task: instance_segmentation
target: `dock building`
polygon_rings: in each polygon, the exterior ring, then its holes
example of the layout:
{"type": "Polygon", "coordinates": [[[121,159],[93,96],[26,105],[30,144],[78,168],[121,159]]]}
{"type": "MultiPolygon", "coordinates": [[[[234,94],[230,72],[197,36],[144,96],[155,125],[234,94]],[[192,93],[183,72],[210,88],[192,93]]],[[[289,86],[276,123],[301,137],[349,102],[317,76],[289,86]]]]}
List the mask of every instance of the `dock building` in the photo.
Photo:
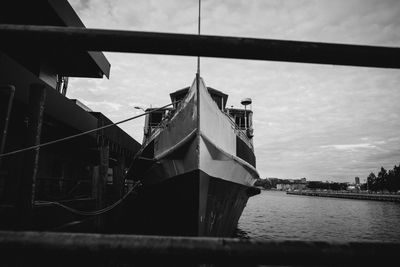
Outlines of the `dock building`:
{"type": "MultiPolygon", "coordinates": [[[[117,126],[105,129],[43,147],[0,157],[0,229],[55,229],[72,221],[81,220],[80,216],[60,207],[60,203],[79,209],[99,209],[121,197],[126,189],[124,177],[128,164],[140,147],[139,143],[117,126]]],[[[97,78],[110,77],[110,64],[103,53],[77,50],[63,46],[62,42],[55,44],[44,41],[39,44],[8,42],[2,39],[0,46],[0,126],[1,154],[60,139],[110,124],[111,120],[101,113],[92,111],[77,100],[71,100],[66,96],[69,77],[97,78]]],[[[75,27],[85,27],[73,9],[67,1],[31,1],[7,0],[2,2],[0,13],[0,24],[12,24],[75,27]]]]}

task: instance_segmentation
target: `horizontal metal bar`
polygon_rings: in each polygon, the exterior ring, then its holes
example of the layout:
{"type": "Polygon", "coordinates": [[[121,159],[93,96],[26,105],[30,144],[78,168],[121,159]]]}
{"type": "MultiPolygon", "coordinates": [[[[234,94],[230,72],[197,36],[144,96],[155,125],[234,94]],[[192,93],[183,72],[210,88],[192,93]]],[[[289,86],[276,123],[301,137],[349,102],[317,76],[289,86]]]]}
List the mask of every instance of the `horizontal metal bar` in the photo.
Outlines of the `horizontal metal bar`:
{"type": "Polygon", "coordinates": [[[398,260],[397,255],[400,250],[400,243],[339,243],[317,242],[287,241],[257,241],[228,238],[170,237],[153,236],[111,235],[68,233],[44,232],[14,232],[0,231],[0,264],[9,263],[25,263],[24,260],[30,263],[53,264],[57,262],[74,264],[97,263],[121,263],[126,264],[142,262],[183,263],[219,263],[282,265],[296,266],[301,265],[338,265],[361,266],[370,265],[381,266],[398,260]]]}
{"type": "Polygon", "coordinates": [[[27,44],[45,46],[51,49],[75,49],[89,51],[102,51],[159,54],[195,56],[278,61],[327,64],[387,68],[400,68],[400,47],[387,47],[326,43],[279,40],[201,35],[163,33],[94,29],[67,27],[20,25],[1,25],[0,27],[0,34],[2,41],[0,46],[8,45],[13,46],[23,42],[25,49],[27,44]]]}

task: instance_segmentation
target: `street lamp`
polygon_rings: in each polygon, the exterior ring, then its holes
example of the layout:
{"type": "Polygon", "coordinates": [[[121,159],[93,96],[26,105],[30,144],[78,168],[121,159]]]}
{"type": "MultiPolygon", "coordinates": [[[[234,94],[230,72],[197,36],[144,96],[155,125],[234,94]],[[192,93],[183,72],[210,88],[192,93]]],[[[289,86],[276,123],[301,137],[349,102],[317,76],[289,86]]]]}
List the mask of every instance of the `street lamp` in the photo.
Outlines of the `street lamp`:
{"type": "Polygon", "coordinates": [[[143,110],[145,112],[146,112],[142,107],[136,106],[133,108],[143,110]]]}

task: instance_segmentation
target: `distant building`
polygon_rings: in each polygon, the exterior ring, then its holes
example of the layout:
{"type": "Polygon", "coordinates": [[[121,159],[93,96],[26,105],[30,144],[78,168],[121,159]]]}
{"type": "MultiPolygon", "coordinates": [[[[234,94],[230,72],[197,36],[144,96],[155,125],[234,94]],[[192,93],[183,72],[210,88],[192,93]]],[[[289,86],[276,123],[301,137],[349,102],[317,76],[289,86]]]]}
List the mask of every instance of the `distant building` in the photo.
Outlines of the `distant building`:
{"type": "Polygon", "coordinates": [[[280,180],[279,178],[275,178],[271,177],[272,178],[267,178],[270,182],[271,183],[271,187],[273,188],[277,188],[276,187],[280,180]]]}
{"type": "Polygon", "coordinates": [[[357,189],[355,185],[348,185],[347,190],[349,191],[353,191],[357,189]]]}
{"type": "Polygon", "coordinates": [[[265,178],[268,179],[271,185],[271,188],[275,188],[279,190],[290,190],[303,189],[306,187],[307,183],[306,178],[294,179],[282,179],[276,178],[270,177],[272,178],[265,178]]]}
{"type": "Polygon", "coordinates": [[[358,185],[360,184],[360,178],[359,177],[355,177],[355,184],[358,185]]]}
{"type": "Polygon", "coordinates": [[[288,184],[278,183],[280,184],[276,184],[276,189],[278,190],[285,191],[289,189],[290,185],[288,184]]]}
{"type": "Polygon", "coordinates": [[[300,179],[296,179],[284,180],[279,180],[279,181],[276,185],[277,190],[287,191],[300,190],[306,189],[306,187],[307,183],[303,181],[306,179],[304,178],[300,179]]]}

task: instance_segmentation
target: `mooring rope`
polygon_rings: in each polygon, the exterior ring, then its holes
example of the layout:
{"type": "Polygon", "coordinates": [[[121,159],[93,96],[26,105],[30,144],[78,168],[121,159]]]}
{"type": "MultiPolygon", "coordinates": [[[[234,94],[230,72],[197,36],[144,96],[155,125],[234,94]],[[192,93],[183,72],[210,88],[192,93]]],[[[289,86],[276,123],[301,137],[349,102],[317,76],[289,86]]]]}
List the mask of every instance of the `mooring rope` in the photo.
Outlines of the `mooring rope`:
{"type": "Polygon", "coordinates": [[[0,153],[0,157],[2,157],[16,154],[18,153],[27,151],[40,148],[46,146],[58,143],[72,139],[78,137],[91,133],[114,126],[120,124],[124,123],[143,116],[151,113],[165,108],[176,103],[177,102],[174,102],[169,104],[141,114],[139,115],[128,118],[115,123],[113,123],[100,127],[80,133],[66,137],[55,140],[25,148],[1,154],[0,153]]]}
{"type": "Polygon", "coordinates": [[[93,211],[83,211],[72,208],[63,204],[59,202],[51,201],[35,201],[35,203],[42,204],[51,204],[56,205],[65,209],[75,214],[85,216],[95,216],[100,215],[107,212],[111,210],[117,206],[123,201],[124,201],[129,194],[131,194],[136,187],[141,186],[141,182],[137,181],[134,185],[124,196],[114,203],[106,207],[99,210],[93,211]]]}
{"type": "MultiPolygon", "coordinates": [[[[25,148],[5,153],[1,154],[0,153],[0,157],[7,156],[15,154],[22,152],[40,148],[46,146],[58,143],[78,137],[94,132],[127,122],[151,113],[165,108],[172,105],[180,101],[176,101],[171,103],[155,109],[143,113],[120,121],[115,123],[110,124],[90,130],[63,138],[48,142],[25,148]]],[[[53,201],[35,201],[35,203],[42,204],[52,204],[63,208],[75,214],[86,216],[97,216],[107,212],[111,210],[117,206],[129,196],[133,191],[136,187],[141,186],[141,182],[137,181],[129,191],[122,197],[114,203],[106,207],[99,210],[91,211],[83,211],[72,208],[63,204],[59,202],[53,201]]],[[[131,168],[132,164],[128,167],[131,168]]],[[[124,180],[126,177],[125,173],[124,180]]]]}
{"type": "Polygon", "coordinates": [[[91,220],[93,220],[97,217],[88,217],[82,220],[76,221],[72,221],[58,226],[51,229],[51,231],[59,231],[68,227],[78,225],[83,224],[91,220]]]}

